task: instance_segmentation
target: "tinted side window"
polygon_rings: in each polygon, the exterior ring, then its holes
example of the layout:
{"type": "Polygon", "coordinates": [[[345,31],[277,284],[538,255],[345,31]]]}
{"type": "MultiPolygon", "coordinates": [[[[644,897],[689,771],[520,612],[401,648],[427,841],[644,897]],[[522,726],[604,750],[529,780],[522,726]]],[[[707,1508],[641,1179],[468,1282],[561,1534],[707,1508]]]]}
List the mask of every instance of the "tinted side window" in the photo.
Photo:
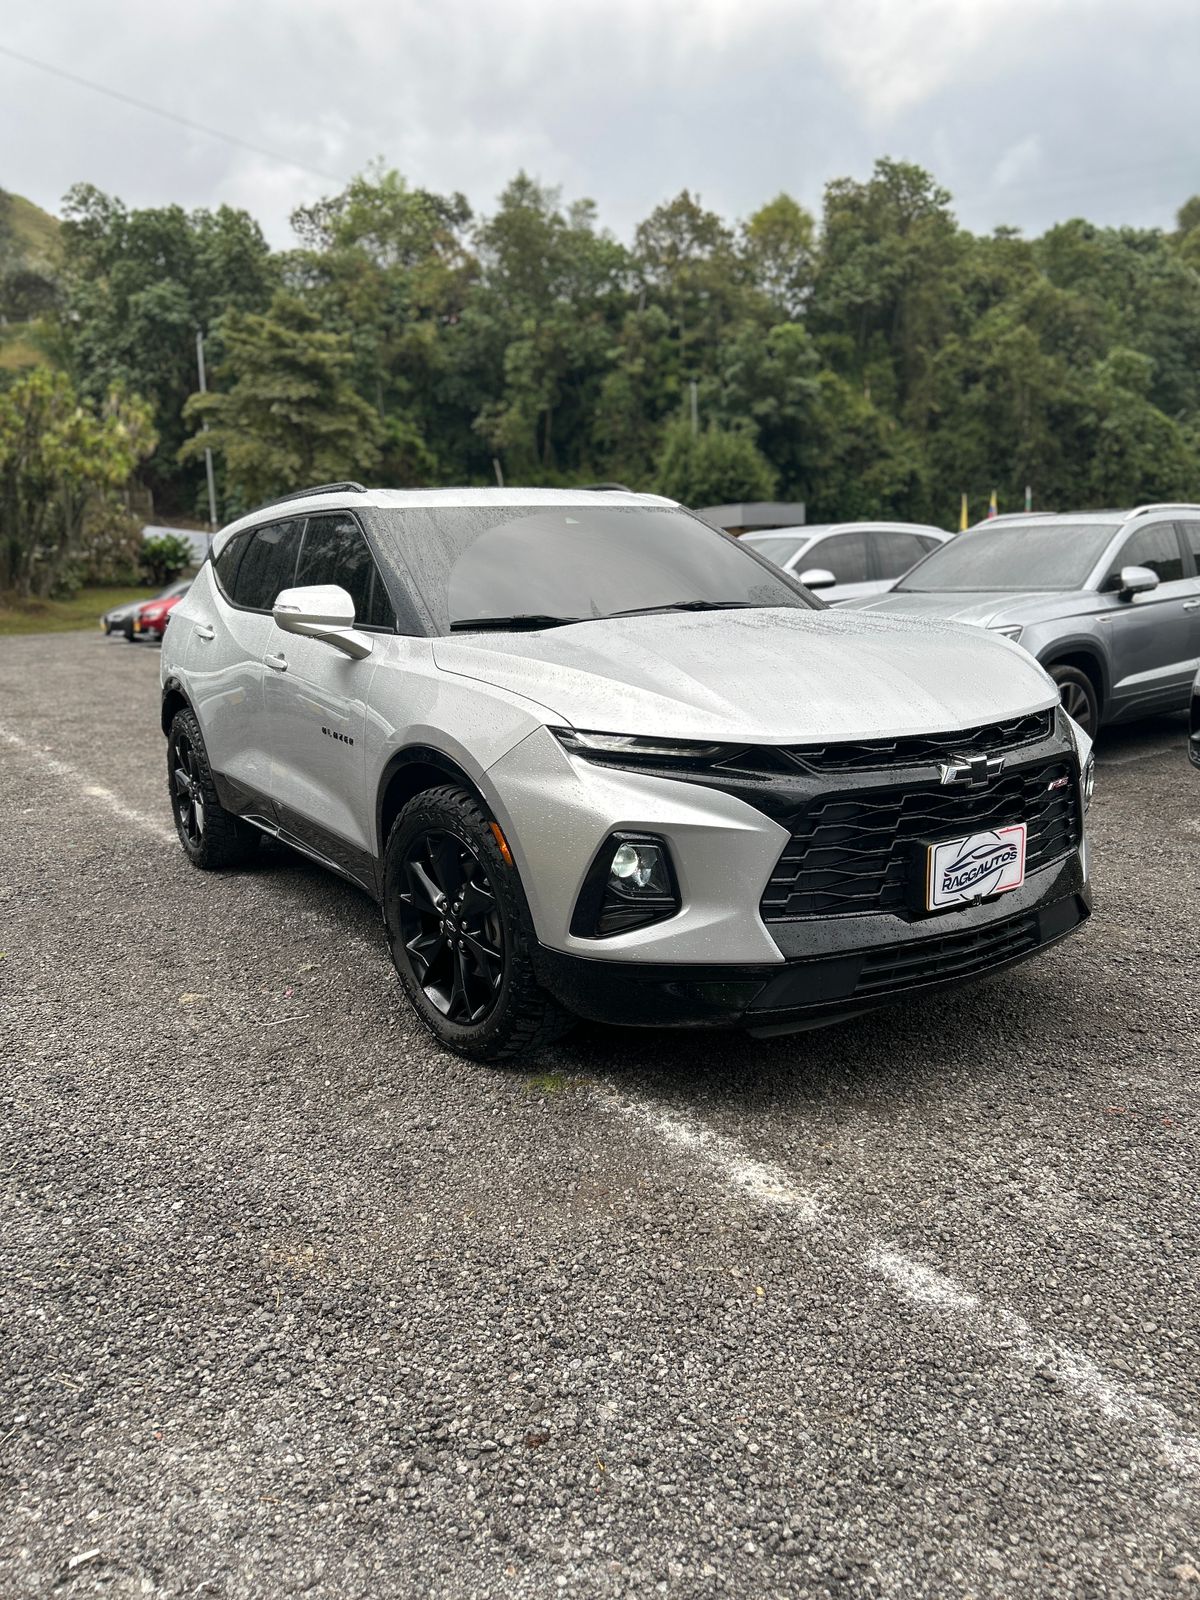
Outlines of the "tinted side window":
{"type": "Polygon", "coordinates": [[[387,595],[363,533],[354,518],[344,515],[311,516],[307,521],[296,577],[297,586],[335,584],[348,591],[354,603],[356,623],[360,625],[392,627],[395,621],[387,595]]]}
{"type": "Polygon", "coordinates": [[[220,587],[226,596],[232,599],[234,595],[238,568],[247,545],[251,536],[252,530],[245,530],[230,539],[223,547],[213,563],[220,587]]]}
{"type": "Polygon", "coordinates": [[[297,518],[259,527],[253,531],[237,571],[233,598],[238,605],[256,610],[270,610],[282,589],[292,587],[302,524],[297,518]]]}
{"type": "Polygon", "coordinates": [[[1127,566],[1143,566],[1155,572],[1162,583],[1183,578],[1183,561],[1174,523],[1158,523],[1141,528],[1131,536],[1119,553],[1114,564],[1114,573],[1127,566]]]}
{"type": "Polygon", "coordinates": [[[831,570],[838,584],[864,582],[868,577],[868,545],[866,535],[860,532],[834,535],[819,541],[806,551],[799,564],[801,571],[819,569],[831,570]]]}
{"type": "Polygon", "coordinates": [[[1184,541],[1192,556],[1196,575],[1200,575],[1200,521],[1183,522],[1179,525],[1184,537],[1184,541]]]}
{"type": "Polygon", "coordinates": [[[878,567],[877,576],[882,579],[892,579],[900,577],[916,563],[928,548],[919,537],[911,534],[889,531],[881,531],[872,535],[878,567]]]}

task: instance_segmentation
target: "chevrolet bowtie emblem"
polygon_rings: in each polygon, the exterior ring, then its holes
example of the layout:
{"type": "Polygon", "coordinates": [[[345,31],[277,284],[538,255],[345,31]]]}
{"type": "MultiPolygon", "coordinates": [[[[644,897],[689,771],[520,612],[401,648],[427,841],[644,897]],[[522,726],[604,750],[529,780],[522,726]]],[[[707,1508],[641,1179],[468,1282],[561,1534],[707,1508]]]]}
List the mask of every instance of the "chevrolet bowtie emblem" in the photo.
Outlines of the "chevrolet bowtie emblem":
{"type": "Polygon", "coordinates": [[[1001,774],[1005,764],[1004,756],[987,756],[980,753],[952,757],[949,761],[940,764],[940,782],[944,785],[960,785],[972,789],[984,787],[1001,774]]]}

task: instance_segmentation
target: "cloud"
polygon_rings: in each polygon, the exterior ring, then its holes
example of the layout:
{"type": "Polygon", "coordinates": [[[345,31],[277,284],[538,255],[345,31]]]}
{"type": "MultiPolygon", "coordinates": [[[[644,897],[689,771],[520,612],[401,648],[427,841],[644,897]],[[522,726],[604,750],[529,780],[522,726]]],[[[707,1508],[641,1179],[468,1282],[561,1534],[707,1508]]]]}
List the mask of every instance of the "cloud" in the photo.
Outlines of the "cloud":
{"type": "Polygon", "coordinates": [[[334,187],[314,172],[348,177],[379,155],[417,184],[463,192],[483,210],[519,167],[598,203],[601,219],[625,235],[652,206],[687,185],[729,216],[743,216],[782,188],[816,208],[828,178],[865,174],[880,153],[931,165],[972,227],[1008,221],[1037,229],[1056,216],[1088,209],[1100,221],[1165,222],[1200,174],[1200,122],[1188,114],[1200,60],[1193,0],[968,0],[560,0],[230,0],[181,9],[153,0],[55,0],[10,18],[6,40],[15,48],[247,139],[297,163],[272,162],[0,57],[0,183],[53,207],[70,183],[85,178],[135,204],[241,204],[257,214],[276,243],[289,243],[288,212],[334,187]]]}

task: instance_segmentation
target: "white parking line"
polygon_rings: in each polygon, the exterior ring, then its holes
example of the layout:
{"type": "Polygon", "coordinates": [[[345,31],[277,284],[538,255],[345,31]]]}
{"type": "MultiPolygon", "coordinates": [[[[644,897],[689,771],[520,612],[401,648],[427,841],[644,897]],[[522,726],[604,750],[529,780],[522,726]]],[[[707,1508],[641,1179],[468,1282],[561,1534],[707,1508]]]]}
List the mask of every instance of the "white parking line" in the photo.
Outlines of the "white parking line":
{"type": "MultiPolygon", "coordinates": [[[[758,1161],[734,1142],[704,1124],[648,1102],[632,1100],[610,1084],[620,1114],[650,1130],[659,1141],[698,1160],[733,1193],[759,1208],[788,1212],[811,1226],[836,1232],[844,1247],[855,1242],[859,1265],[912,1303],[973,1320],[1016,1364],[1052,1374],[1062,1388],[1091,1409],[1145,1429],[1170,1467],[1181,1476],[1200,1480],[1200,1439],[1189,1433],[1169,1408],[1112,1380],[1090,1359],[1056,1340],[1041,1338],[1022,1316],[1003,1308],[992,1311],[970,1290],[929,1265],[885,1245],[829,1207],[818,1193],[797,1187],[783,1168],[758,1161]]],[[[176,834],[156,819],[129,806],[74,767],[0,725],[0,738],[126,821],[162,841],[175,844],[176,834]]]]}
{"type": "Polygon", "coordinates": [[[975,1293],[935,1268],[873,1239],[865,1229],[838,1214],[816,1193],[795,1186],[783,1169],[756,1161],[732,1141],[701,1124],[648,1102],[630,1100],[618,1089],[612,1089],[621,1114],[649,1128],[660,1140],[697,1158],[728,1189],[758,1207],[795,1214],[813,1226],[836,1233],[843,1248],[852,1247],[861,1269],[884,1280],[907,1301],[971,1321],[1016,1364],[1047,1375],[1082,1405],[1146,1430],[1169,1467],[1183,1478],[1200,1479],[1200,1439],[1189,1433],[1169,1408],[1118,1383],[1084,1355],[1057,1340],[1040,1336],[1021,1315],[1004,1308],[989,1309],[975,1293]]]}
{"type": "Polygon", "coordinates": [[[83,794],[104,804],[111,812],[165,842],[173,844],[177,842],[175,830],[146,814],[128,806],[108,789],[97,784],[78,769],[0,725],[0,739],[12,747],[33,758],[57,776],[71,783],[83,794]]]}

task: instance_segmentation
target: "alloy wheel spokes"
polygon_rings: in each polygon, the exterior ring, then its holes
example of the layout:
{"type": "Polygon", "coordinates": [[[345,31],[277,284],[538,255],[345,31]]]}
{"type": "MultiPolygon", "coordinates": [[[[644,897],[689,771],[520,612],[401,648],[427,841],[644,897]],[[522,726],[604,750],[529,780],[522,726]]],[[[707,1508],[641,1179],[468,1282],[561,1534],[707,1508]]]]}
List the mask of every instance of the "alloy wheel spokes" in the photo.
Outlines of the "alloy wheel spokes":
{"type": "Polygon", "coordinates": [[[204,825],[204,808],[198,761],[194,750],[188,741],[180,740],[176,748],[176,765],[173,770],[174,785],[178,803],[179,824],[188,842],[194,845],[199,844],[204,825]]]}
{"type": "Polygon", "coordinates": [[[465,1026],[482,1021],[494,1006],[504,974],[503,926],[488,873],[470,845],[448,832],[435,832],[415,840],[402,865],[403,888],[400,894],[399,916],[403,946],[415,976],[430,1003],[447,1019],[465,1026]]]}

